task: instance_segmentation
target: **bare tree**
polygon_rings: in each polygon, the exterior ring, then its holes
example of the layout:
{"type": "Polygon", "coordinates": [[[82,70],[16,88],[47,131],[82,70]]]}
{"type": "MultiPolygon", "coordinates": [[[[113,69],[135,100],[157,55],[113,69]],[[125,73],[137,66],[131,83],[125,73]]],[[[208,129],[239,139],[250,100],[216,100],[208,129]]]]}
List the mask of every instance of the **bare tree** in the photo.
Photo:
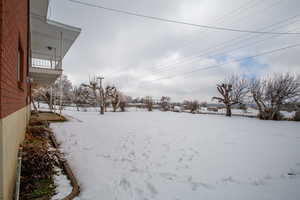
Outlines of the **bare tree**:
{"type": "Polygon", "coordinates": [[[294,118],[295,121],[300,121],[300,102],[298,99],[296,105],[295,103],[296,112],[294,118]]]}
{"type": "Polygon", "coordinates": [[[248,92],[248,85],[247,80],[242,77],[238,75],[232,75],[221,84],[217,84],[217,89],[218,91],[221,95],[221,97],[213,97],[212,99],[224,104],[226,109],[226,116],[231,116],[232,114],[231,110],[231,106],[239,103],[243,103],[245,97],[248,92]]]}
{"type": "Polygon", "coordinates": [[[53,87],[53,91],[57,91],[55,92],[62,90],[63,102],[63,104],[67,104],[71,102],[73,97],[73,87],[72,83],[65,74],[61,78],[61,80],[57,80],[54,84],[53,87]]]}
{"type": "Polygon", "coordinates": [[[171,106],[170,104],[171,98],[167,96],[162,96],[160,100],[161,108],[162,111],[169,111],[171,106]]]}
{"type": "MultiPolygon", "coordinates": [[[[72,102],[73,94],[72,89],[73,91],[73,87],[71,81],[69,81],[67,76],[63,75],[61,80],[62,81],[58,80],[52,85],[43,86],[35,87],[32,88],[32,101],[38,101],[38,106],[39,104],[40,99],[41,100],[47,104],[48,104],[50,110],[52,111],[54,107],[53,106],[58,99],[59,101],[59,97],[58,93],[62,92],[62,97],[63,95],[62,102],[63,100],[62,105],[64,105],[72,102]],[[52,92],[51,91],[51,86],[52,88],[52,92]],[[51,92],[52,96],[51,98],[51,92]]],[[[33,102],[33,104],[35,108],[35,104],[33,102]]]]}
{"type": "Polygon", "coordinates": [[[79,111],[79,107],[82,107],[88,105],[94,106],[95,104],[95,97],[92,90],[84,84],[82,84],[78,87],[74,87],[73,94],[74,92],[73,96],[74,96],[73,102],[75,105],[76,103],[77,111],[79,111]]]}
{"type": "Polygon", "coordinates": [[[50,88],[48,87],[40,87],[36,88],[32,88],[32,101],[35,108],[37,110],[35,105],[34,102],[35,100],[39,100],[38,101],[42,99],[49,107],[50,110],[54,109],[53,108],[53,103],[51,103],[50,90],[50,88]]]}
{"type": "Polygon", "coordinates": [[[119,94],[120,104],[119,102],[120,110],[123,112],[125,112],[125,107],[127,106],[129,99],[129,97],[124,95],[123,93],[119,92],[119,94]]]}
{"type": "Polygon", "coordinates": [[[200,105],[198,101],[196,100],[192,101],[191,101],[189,106],[190,108],[191,113],[194,113],[199,109],[200,105]]]}
{"type": "Polygon", "coordinates": [[[97,104],[100,108],[100,114],[104,114],[105,109],[104,96],[104,91],[101,85],[101,82],[98,86],[97,78],[95,76],[92,81],[91,79],[89,82],[89,84],[81,84],[84,86],[89,88],[93,91],[94,97],[94,106],[97,106],[97,104]]]}
{"type": "Polygon", "coordinates": [[[113,112],[116,112],[117,108],[118,108],[120,103],[120,99],[116,87],[112,86],[107,86],[105,89],[105,101],[107,102],[109,99],[111,103],[113,108],[113,112]]]}
{"type": "Polygon", "coordinates": [[[189,110],[190,110],[191,113],[194,113],[199,109],[200,105],[198,101],[196,100],[191,101],[187,100],[184,100],[183,103],[184,107],[189,110]]]}
{"type": "Polygon", "coordinates": [[[274,76],[267,79],[252,79],[250,86],[250,91],[254,101],[258,107],[259,113],[259,118],[262,119],[280,120],[281,118],[280,111],[282,107],[285,103],[296,102],[300,95],[300,77],[289,73],[284,74],[275,74],[274,76]]]}
{"type": "Polygon", "coordinates": [[[116,112],[119,107],[122,112],[126,111],[125,110],[126,105],[127,107],[128,98],[124,94],[117,90],[117,88],[113,86],[107,86],[105,90],[105,102],[106,102],[110,101],[112,105],[113,109],[113,112],[116,112]]]}
{"type": "Polygon", "coordinates": [[[146,96],[144,99],[143,97],[144,101],[143,103],[145,103],[148,110],[148,111],[152,111],[153,109],[153,100],[151,96],[146,96]]]}

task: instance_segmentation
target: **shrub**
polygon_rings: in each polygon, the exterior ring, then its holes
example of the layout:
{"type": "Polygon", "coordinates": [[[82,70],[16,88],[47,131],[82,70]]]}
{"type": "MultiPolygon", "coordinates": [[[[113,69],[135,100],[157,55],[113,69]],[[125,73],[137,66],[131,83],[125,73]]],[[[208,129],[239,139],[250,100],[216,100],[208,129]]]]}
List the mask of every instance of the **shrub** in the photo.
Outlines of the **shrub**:
{"type": "Polygon", "coordinates": [[[295,113],[294,120],[295,121],[300,121],[300,110],[299,110],[295,113]]]}
{"type": "Polygon", "coordinates": [[[284,116],[279,112],[275,112],[271,109],[265,109],[265,110],[259,113],[258,116],[260,119],[265,120],[280,120],[284,119],[284,116]]]}
{"type": "Polygon", "coordinates": [[[55,187],[53,183],[53,175],[56,173],[54,168],[59,166],[59,152],[55,149],[50,147],[50,145],[45,133],[40,129],[30,129],[32,132],[27,133],[25,141],[23,145],[22,165],[21,180],[20,194],[20,198],[25,200],[29,199],[33,199],[41,197],[49,197],[53,195],[55,187]],[[42,134],[37,134],[40,132],[42,134]]]}

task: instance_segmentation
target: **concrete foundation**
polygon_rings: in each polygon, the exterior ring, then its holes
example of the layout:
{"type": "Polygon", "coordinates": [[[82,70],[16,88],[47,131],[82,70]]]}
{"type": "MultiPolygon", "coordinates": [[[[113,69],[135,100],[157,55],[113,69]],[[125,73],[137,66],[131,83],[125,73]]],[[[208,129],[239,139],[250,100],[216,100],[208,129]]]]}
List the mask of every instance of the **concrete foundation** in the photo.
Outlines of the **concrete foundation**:
{"type": "Polygon", "coordinates": [[[26,127],[28,123],[30,115],[30,108],[31,107],[27,106],[9,115],[4,118],[0,119],[0,200],[12,200],[13,196],[14,189],[16,177],[16,170],[18,150],[19,146],[24,139],[25,135],[26,127]]]}

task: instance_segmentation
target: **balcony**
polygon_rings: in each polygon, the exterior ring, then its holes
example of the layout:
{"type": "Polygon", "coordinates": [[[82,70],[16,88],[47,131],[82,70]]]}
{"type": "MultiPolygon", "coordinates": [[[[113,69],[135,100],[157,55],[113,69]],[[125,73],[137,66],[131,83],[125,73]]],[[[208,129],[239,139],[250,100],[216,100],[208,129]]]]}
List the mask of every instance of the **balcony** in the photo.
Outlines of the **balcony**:
{"type": "Polygon", "coordinates": [[[29,76],[33,79],[33,84],[40,85],[46,85],[53,84],[62,73],[62,62],[64,57],[67,53],[77,38],[81,31],[81,29],[58,22],[51,20],[47,19],[49,0],[31,0],[30,24],[31,40],[31,65],[29,69],[29,76]]]}
{"type": "Polygon", "coordinates": [[[62,69],[60,59],[56,59],[55,57],[51,57],[47,59],[44,57],[38,56],[36,56],[40,54],[34,53],[33,54],[34,57],[31,60],[31,66],[29,69],[29,75],[32,79],[33,80],[33,84],[42,85],[48,85],[54,83],[57,79],[62,73],[62,69]]]}

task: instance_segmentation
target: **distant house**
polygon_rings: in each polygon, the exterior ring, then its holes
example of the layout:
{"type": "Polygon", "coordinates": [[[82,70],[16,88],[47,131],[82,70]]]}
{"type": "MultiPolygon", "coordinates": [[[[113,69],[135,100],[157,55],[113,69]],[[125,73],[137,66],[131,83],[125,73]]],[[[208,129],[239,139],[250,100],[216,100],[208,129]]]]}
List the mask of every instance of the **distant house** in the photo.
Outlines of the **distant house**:
{"type": "Polygon", "coordinates": [[[182,110],[183,109],[179,106],[174,106],[173,111],[174,112],[181,112],[182,110]]]}
{"type": "Polygon", "coordinates": [[[30,116],[31,88],[41,85],[52,84],[62,73],[62,59],[76,39],[81,30],[58,22],[52,21],[47,19],[49,0],[0,0],[0,46],[1,50],[0,65],[0,81],[1,85],[0,90],[0,200],[11,200],[13,196],[14,187],[16,179],[16,170],[18,149],[24,138],[27,124],[30,116]]]}
{"type": "Polygon", "coordinates": [[[218,108],[216,107],[207,107],[207,111],[216,112],[218,112],[218,108]]]}

